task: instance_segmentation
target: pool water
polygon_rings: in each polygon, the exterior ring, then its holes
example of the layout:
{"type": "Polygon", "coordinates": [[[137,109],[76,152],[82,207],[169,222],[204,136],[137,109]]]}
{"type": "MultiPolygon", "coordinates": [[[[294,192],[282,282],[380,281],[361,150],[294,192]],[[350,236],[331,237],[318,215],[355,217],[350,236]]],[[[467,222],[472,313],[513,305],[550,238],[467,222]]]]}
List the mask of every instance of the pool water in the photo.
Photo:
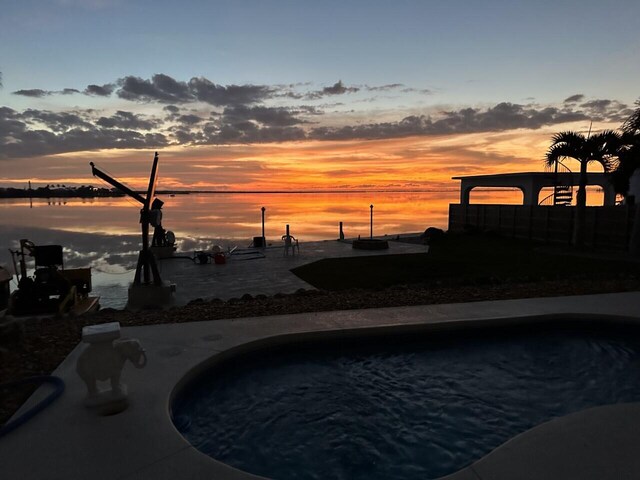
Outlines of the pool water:
{"type": "Polygon", "coordinates": [[[481,334],[432,335],[423,339],[396,337],[375,340],[347,341],[321,345],[291,345],[286,349],[265,351],[228,361],[204,375],[179,395],[173,407],[174,421],[185,437],[200,451],[242,470],[278,480],[299,479],[434,479],[461,469],[523,431],[551,419],[594,406],[640,400],[640,331],[567,326],[548,330],[491,331],[481,334]]]}

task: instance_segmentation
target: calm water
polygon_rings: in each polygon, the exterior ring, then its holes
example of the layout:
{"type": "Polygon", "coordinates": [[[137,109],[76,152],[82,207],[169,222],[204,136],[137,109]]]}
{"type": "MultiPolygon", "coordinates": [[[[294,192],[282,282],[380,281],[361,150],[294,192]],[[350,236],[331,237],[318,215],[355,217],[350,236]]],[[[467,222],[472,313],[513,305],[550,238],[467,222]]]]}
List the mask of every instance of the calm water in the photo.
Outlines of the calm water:
{"type": "MultiPolygon", "coordinates": [[[[284,233],[286,224],[291,225],[291,231],[301,242],[337,238],[339,221],[343,222],[346,237],[369,235],[370,204],[374,204],[374,234],[378,235],[424,231],[429,226],[447,228],[449,203],[458,203],[458,191],[425,193],[375,193],[271,194],[200,194],[160,196],[165,202],[163,225],[176,234],[179,251],[191,252],[219,244],[223,246],[248,246],[253,236],[261,236],[261,206],[266,208],[266,239],[278,240],[284,233]]],[[[65,267],[92,267],[94,292],[101,296],[101,305],[119,308],[124,306],[123,290],[132,280],[140,244],[139,221],[139,204],[128,197],[87,199],[0,199],[0,263],[12,268],[8,248],[17,249],[19,238],[26,238],[37,244],[62,244],[65,248],[65,267]]],[[[516,203],[521,201],[521,193],[510,191],[495,192],[474,192],[473,202],[516,203]]]]}
{"type": "MultiPolygon", "coordinates": [[[[160,197],[165,201],[163,224],[180,238],[192,237],[247,239],[261,234],[261,207],[266,207],[266,237],[280,237],[287,223],[305,240],[317,240],[337,237],[339,222],[343,220],[347,236],[369,233],[369,205],[374,204],[375,227],[379,234],[423,230],[430,225],[445,227],[447,223],[448,204],[456,202],[457,192],[433,193],[309,194],[192,194],[160,197]]],[[[139,204],[128,198],[98,198],[94,199],[69,199],[62,201],[33,200],[31,209],[29,199],[0,200],[0,224],[18,227],[38,227],[96,234],[139,234],[139,204]]]]}
{"type": "Polygon", "coordinates": [[[227,364],[203,377],[174,407],[174,418],[179,429],[196,448],[216,459],[246,471],[278,480],[301,479],[403,480],[437,478],[456,471],[478,459],[517,434],[550,419],[595,406],[640,400],[640,338],[637,332],[562,331],[489,334],[480,338],[443,338],[421,343],[405,339],[372,346],[342,345],[307,351],[299,346],[296,352],[264,354],[227,364]]]}

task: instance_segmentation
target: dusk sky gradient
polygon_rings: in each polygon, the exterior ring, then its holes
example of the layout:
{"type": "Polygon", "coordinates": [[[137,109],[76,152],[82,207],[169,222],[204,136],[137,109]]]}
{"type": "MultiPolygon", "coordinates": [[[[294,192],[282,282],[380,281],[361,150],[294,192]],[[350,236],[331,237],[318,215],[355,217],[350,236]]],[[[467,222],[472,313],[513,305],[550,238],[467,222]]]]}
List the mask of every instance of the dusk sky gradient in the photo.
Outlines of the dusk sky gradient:
{"type": "Polygon", "coordinates": [[[203,188],[220,190],[342,188],[426,189],[456,188],[451,176],[514,171],[539,171],[552,134],[558,131],[617,128],[631,112],[640,96],[640,2],[636,1],[377,1],[230,1],[0,0],[0,186],[55,183],[100,185],[91,175],[88,162],[93,161],[133,186],[144,186],[154,150],[161,154],[160,188],[203,188]]]}

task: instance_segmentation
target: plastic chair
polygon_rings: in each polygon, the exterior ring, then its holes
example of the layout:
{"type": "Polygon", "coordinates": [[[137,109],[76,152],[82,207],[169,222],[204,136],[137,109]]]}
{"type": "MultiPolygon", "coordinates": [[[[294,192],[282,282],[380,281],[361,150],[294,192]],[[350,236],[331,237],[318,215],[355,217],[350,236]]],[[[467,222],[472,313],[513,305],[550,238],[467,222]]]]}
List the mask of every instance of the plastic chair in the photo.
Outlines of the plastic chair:
{"type": "Polygon", "coordinates": [[[291,249],[292,255],[295,255],[296,249],[297,249],[299,255],[299,245],[298,241],[294,236],[285,234],[281,237],[284,242],[284,250],[283,255],[287,257],[289,253],[289,249],[291,249]]]}

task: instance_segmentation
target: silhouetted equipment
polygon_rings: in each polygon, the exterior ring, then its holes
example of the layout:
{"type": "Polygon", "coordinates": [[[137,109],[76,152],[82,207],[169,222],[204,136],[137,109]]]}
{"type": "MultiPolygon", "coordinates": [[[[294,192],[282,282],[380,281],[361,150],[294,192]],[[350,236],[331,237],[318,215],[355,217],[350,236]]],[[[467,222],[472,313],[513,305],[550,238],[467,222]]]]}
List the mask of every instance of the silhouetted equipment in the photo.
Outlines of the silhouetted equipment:
{"type": "MultiPolygon", "coordinates": [[[[158,165],[159,158],[156,151],[153,161],[146,196],[141,195],[97,168],[91,161],[92,174],[100,178],[141,203],[140,219],[142,238],[142,248],[139,254],[134,280],[129,289],[129,297],[128,308],[156,308],[161,305],[170,303],[172,294],[175,290],[175,284],[163,283],[153,254],[150,247],[149,230],[151,219],[151,210],[154,200],[157,181],[158,165]]],[[[156,199],[156,207],[161,201],[156,199]]]]}
{"type": "Polygon", "coordinates": [[[139,254],[133,285],[147,284],[152,283],[156,285],[163,285],[158,268],[149,246],[150,207],[154,198],[157,181],[158,159],[158,154],[156,151],[153,161],[146,198],[97,168],[93,162],[89,162],[92,168],[92,174],[102,179],[113,186],[141,203],[143,208],[140,211],[140,220],[142,235],[142,248],[139,254]]]}
{"type": "Polygon", "coordinates": [[[88,297],[92,289],[90,268],[64,269],[63,260],[63,250],[61,245],[51,245],[37,246],[29,240],[20,239],[20,250],[11,251],[18,280],[18,289],[11,294],[8,311],[13,315],[38,314],[63,314],[69,312],[79,314],[96,310],[99,306],[97,297],[88,297]],[[28,276],[26,260],[27,256],[34,258],[35,267],[33,277],[28,276]],[[16,265],[16,257],[19,261],[19,271],[16,265]]]}
{"type": "Polygon", "coordinates": [[[61,245],[46,245],[44,246],[34,246],[32,250],[32,254],[35,260],[36,268],[40,266],[63,266],[63,250],[61,245]]]}
{"type": "Polygon", "coordinates": [[[11,274],[4,267],[0,266],[0,312],[1,312],[9,308],[10,290],[10,282],[13,278],[11,274]]]}

